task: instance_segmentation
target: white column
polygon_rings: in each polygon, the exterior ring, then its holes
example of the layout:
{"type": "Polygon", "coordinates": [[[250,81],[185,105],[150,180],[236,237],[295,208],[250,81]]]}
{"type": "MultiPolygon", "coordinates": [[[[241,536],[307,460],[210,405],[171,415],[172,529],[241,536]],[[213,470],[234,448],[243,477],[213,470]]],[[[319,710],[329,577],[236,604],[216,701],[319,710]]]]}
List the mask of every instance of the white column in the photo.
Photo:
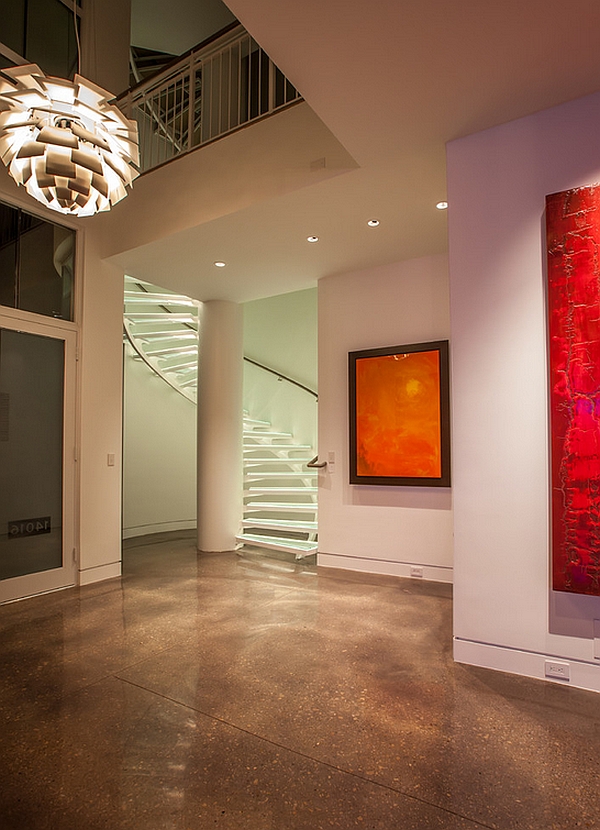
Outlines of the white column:
{"type": "Polygon", "coordinates": [[[242,394],[243,378],[243,321],[241,305],[226,301],[210,301],[202,304],[200,311],[200,332],[198,386],[198,429],[197,442],[198,464],[198,551],[222,551],[233,550],[242,512],[243,406],[242,394]]]}

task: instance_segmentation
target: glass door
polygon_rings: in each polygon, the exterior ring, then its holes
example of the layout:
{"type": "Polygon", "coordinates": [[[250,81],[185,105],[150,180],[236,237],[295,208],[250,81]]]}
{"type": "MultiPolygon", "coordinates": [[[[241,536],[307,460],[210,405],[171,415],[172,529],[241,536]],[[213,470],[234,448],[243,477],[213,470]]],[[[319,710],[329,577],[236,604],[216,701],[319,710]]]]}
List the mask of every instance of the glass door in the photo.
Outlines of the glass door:
{"type": "Polygon", "coordinates": [[[75,581],[74,528],[75,367],[75,332],[57,329],[43,324],[19,322],[0,317],[0,602],[72,585],[75,581]]]}

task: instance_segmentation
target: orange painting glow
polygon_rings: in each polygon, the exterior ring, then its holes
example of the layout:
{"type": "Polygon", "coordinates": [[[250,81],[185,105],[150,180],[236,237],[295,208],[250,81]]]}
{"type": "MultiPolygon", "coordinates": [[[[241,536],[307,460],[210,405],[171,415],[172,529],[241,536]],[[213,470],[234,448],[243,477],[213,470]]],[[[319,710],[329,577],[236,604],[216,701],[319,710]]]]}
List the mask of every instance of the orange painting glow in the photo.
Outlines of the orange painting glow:
{"type": "Polygon", "coordinates": [[[424,477],[441,477],[440,365],[438,350],[364,358],[356,361],[356,386],[357,474],[365,476],[424,477]]]}

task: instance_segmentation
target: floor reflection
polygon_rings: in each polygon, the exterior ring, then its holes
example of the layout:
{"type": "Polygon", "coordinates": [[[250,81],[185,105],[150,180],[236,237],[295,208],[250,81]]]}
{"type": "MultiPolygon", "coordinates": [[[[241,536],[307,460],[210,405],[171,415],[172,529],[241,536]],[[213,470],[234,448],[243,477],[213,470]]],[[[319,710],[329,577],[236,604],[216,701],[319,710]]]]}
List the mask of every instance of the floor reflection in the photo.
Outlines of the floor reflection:
{"type": "Polygon", "coordinates": [[[178,535],[129,542],[124,554],[124,578],[0,607],[2,752],[0,756],[0,827],[63,830],[95,828],[291,830],[338,827],[467,830],[471,828],[554,828],[595,827],[600,819],[598,796],[600,708],[598,695],[454,664],[451,657],[451,592],[448,586],[405,580],[334,578],[317,573],[315,565],[237,554],[197,556],[191,539],[178,535]]]}

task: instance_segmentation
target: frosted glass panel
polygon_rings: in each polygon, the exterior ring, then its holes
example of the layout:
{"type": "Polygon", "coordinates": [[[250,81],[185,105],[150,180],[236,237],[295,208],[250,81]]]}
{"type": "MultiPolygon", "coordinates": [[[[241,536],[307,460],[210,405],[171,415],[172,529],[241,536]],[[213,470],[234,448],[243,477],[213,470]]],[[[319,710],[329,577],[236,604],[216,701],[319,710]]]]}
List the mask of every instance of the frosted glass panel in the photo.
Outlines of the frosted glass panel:
{"type": "Polygon", "coordinates": [[[64,341],[5,329],[0,329],[0,580],[62,567],[62,496],[63,430],[64,341]]]}

